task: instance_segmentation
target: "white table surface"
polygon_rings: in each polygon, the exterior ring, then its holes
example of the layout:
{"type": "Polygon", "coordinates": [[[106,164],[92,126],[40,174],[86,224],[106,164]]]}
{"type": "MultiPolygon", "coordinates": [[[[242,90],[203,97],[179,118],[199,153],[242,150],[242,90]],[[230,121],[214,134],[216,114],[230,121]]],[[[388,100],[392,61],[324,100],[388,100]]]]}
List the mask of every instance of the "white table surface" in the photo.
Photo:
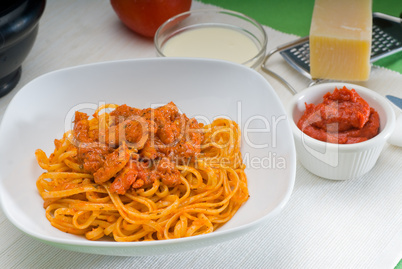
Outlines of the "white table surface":
{"type": "MultiPolygon", "coordinates": [[[[359,179],[339,182],[322,179],[311,174],[298,163],[295,187],[289,202],[279,215],[245,236],[217,245],[186,252],[159,256],[133,257],[118,257],[86,254],[67,251],[49,246],[25,235],[11,224],[0,209],[0,268],[196,268],[394,268],[402,256],[402,149],[387,144],[373,170],[359,179]]],[[[27,83],[38,76],[54,70],[77,65],[113,60],[155,57],[155,51],[152,40],[143,38],[131,32],[120,23],[107,0],[48,0],[45,12],[40,22],[39,34],[31,52],[23,64],[21,81],[11,93],[0,99],[0,121],[13,96],[27,83]]],[[[386,69],[374,67],[369,81],[360,84],[383,94],[394,94],[402,97],[402,75],[386,69]]],[[[308,81],[286,65],[280,56],[274,56],[269,65],[299,90],[307,86],[308,81]]],[[[297,38],[265,27],[269,37],[268,50],[297,38]]],[[[284,105],[292,95],[280,83],[259,70],[274,88],[284,105]]],[[[193,1],[193,8],[216,8],[193,1]]]]}

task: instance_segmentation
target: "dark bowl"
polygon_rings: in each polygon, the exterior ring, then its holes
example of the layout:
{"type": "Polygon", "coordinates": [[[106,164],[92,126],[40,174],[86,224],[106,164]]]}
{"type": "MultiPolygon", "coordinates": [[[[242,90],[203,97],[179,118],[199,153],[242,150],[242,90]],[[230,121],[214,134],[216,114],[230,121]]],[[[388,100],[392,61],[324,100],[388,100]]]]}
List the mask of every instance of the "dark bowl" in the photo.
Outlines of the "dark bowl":
{"type": "Polygon", "coordinates": [[[31,50],[37,35],[38,29],[38,22],[45,8],[46,0],[0,0],[0,98],[11,91],[17,84],[21,75],[21,65],[31,50]]]}

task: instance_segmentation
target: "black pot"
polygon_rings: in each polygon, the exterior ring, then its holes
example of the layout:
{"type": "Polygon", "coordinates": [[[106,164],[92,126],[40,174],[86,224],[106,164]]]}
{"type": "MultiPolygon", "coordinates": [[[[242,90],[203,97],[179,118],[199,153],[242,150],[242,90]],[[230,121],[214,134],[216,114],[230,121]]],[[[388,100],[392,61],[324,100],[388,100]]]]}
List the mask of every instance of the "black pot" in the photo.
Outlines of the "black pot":
{"type": "Polygon", "coordinates": [[[46,0],[0,0],[0,97],[4,96],[12,90],[17,84],[21,75],[21,65],[29,53],[33,45],[37,35],[38,29],[38,22],[45,8],[46,0]]]}

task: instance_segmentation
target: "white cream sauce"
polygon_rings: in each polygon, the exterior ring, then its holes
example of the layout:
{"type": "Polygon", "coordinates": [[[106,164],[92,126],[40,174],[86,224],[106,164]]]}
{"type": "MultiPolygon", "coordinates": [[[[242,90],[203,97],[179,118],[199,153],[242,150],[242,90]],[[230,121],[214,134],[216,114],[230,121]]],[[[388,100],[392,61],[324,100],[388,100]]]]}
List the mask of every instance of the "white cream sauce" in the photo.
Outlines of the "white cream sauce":
{"type": "Polygon", "coordinates": [[[167,41],[162,50],[164,55],[168,57],[187,57],[210,58],[226,60],[242,64],[256,56],[258,53],[258,48],[251,38],[245,34],[237,30],[229,28],[217,26],[206,26],[187,30],[174,36],[167,41]]]}

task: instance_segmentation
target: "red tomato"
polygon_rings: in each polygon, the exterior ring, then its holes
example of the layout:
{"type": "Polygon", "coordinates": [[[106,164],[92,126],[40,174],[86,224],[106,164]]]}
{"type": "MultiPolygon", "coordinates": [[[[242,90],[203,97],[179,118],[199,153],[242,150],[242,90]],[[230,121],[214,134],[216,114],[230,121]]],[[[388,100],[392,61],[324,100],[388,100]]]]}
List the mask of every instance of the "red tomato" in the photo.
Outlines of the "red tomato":
{"type": "Polygon", "coordinates": [[[153,37],[159,26],[172,17],[183,12],[190,10],[192,0],[111,0],[111,4],[114,10],[122,22],[128,27],[137,33],[147,37],[153,37]]]}

